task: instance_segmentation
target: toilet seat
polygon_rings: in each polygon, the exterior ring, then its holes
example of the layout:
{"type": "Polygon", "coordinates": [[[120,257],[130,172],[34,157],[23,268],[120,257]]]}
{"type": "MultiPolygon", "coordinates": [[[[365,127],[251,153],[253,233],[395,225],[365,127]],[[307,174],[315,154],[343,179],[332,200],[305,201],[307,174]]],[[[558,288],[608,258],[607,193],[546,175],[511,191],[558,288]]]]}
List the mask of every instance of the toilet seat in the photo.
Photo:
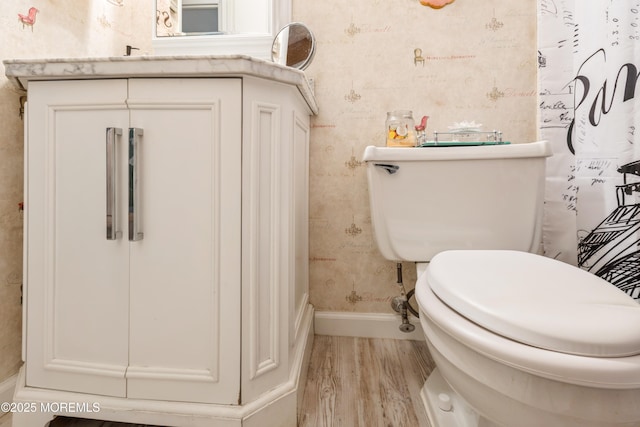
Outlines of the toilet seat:
{"type": "Polygon", "coordinates": [[[520,343],[556,352],[582,356],[610,358],[640,355],[640,305],[614,286],[592,274],[580,269],[546,257],[518,251],[464,251],[446,251],[436,255],[419,281],[426,281],[435,295],[454,311],[473,322],[499,335],[520,343]]]}
{"type": "Polygon", "coordinates": [[[441,300],[426,283],[426,273],[417,278],[415,297],[420,309],[420,321],[428,340],[433,340],[434,334],[431,329],[440,329],[466,347],[499,363],[545,378],[569,384],[610,389],[625,390],[640,388],[640,355],[625,357],[589,357],[557,352],[523,344],[492,332],[460,315],[441,300]]]}

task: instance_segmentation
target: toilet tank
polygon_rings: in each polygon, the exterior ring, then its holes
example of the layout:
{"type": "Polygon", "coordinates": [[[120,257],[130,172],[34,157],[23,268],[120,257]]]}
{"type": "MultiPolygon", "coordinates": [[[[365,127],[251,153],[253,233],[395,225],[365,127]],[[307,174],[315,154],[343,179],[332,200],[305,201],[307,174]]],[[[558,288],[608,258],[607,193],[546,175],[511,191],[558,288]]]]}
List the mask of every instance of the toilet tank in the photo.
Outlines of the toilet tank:
{"type": "Polygon", "coordinates": [[[384,257],[390,260],[423,262],[428,261],[437,253],[451,249],[510,249],[537,253],[540,245],[546,157],[552,154],[547,140],[530,143],[478,146],[398,148],[368,146],[365,150],[363,160],[367,165],[368,180],[372,223],[378,248],[384,257]]]}

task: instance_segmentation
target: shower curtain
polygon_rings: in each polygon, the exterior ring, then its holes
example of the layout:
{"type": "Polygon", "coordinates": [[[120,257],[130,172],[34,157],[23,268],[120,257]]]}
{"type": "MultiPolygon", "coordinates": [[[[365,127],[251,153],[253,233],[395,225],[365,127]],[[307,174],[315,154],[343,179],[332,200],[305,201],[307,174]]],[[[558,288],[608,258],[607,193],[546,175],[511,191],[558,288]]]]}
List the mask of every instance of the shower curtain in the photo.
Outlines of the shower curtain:
{"type": "Polygon", "coordinates": [[[640,88],[638,84],[640,68],[640,0],[538,0],[538,32],[539,106],[540,136],[552,143],[554,155],[548,160],[543,231],[544,255],[577,265],[608,281],[636,299],[640,301],[640,88]]]}

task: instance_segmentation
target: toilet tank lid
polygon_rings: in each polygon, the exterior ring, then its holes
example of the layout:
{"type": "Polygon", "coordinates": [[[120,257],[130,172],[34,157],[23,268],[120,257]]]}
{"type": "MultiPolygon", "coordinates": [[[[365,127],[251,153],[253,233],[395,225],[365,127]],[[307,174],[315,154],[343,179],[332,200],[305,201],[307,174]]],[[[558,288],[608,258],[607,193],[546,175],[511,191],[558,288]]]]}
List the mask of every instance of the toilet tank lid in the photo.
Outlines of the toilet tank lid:
{"type": "Polygon", "coordinates": [[[444,251],[436,255],[420,279],[425,280],[440,299],[459,314],[487,329],[515,341],[541,348],[558,352],[595,357],[622,357],[640,354],[640,305],[624,292],[602,279],[584,270],[550,258],[518,251],[480,250],[444,251]]]}
{"type": "Polygon", "coordinates": [[[528,143],[478,146],[442,147],[435,146],[410,148],[402,147],[385,147],[369,146],[364,149],[363,162],[394,161],[427,161],[450,160],[469,160],[492,159],[548,157],[552,155],[552,149],[547,140],[528,143]]]}

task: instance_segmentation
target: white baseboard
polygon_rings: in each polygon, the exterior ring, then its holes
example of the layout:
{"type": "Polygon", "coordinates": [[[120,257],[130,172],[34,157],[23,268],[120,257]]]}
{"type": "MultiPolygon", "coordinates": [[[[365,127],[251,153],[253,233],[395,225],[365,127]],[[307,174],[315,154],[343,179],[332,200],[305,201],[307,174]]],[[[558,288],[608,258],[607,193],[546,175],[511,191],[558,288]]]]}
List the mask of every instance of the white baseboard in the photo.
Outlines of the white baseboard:
{"type": "Polygon", "coordinates": [[[321,335],[344,336],[374,338],[386,338],[399,339],[424,340],[423,332],[418,318],[410,315],[409,322],[415,326],[415,330],[409,333],[406,333],[399,330],[401,319],[400,315],[393,314],[375,313],[325,312],[316,311],[315,316],[315,335],[321,335]]]}
{"type": "MultiPolygon", "coordinates": [[[[13,399],[14,392],[17,382],[18,374],[16,374],[0,382],[0,403],[5,402],[11,402],[13,399]]],[[[0,412],[0,416],[4,415],[0,412]]]]}

